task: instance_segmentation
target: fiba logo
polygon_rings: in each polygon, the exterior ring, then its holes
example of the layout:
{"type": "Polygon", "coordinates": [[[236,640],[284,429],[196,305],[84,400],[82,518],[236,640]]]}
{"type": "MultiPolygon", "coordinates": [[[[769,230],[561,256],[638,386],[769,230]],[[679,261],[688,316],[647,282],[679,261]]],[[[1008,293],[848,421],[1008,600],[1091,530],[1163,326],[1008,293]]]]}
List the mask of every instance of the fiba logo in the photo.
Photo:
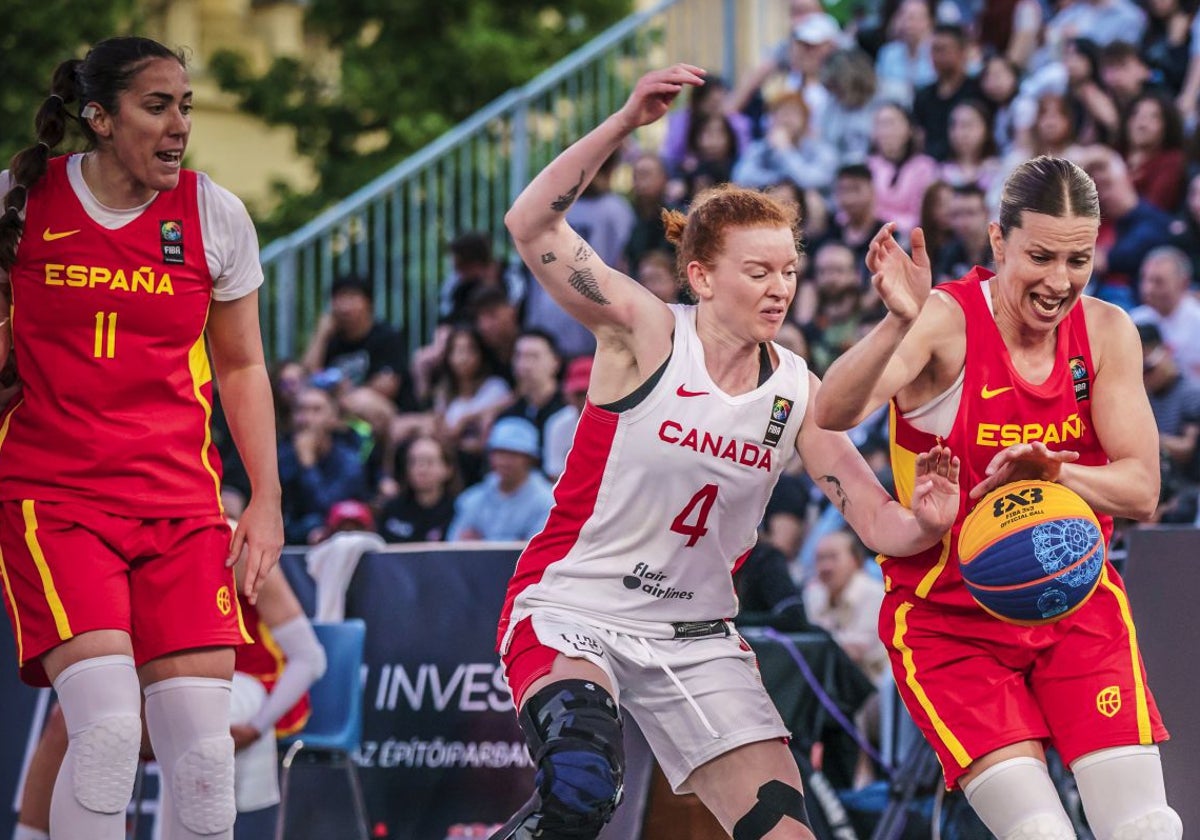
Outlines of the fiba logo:
{"type": "Polygon", "coordinates": [[[1122,704],[1120,690],[1119,686],[1113,685],[1103,689],[1097,694],[1096,701],[1097,710],[1106,717],[1111,718],[1115,716],[1120,710],[1122,704]]]}
{"type": "Polygon", "coordinates": [[[1029,487],[1016,492],[1008,493],[994,502],[992,514],[994,518],[1000,518],[1019,508],[1023,508],[1043,501],[1043,490],[1038,487],[1029,487]]]}
{"type": "Polygon", "coordinates": [[[216,604],[217,608],[223,616],[229,614],[232,608],[232,597],[228,586],[222,586],[217,590],[216,597],[216,604]]]}
{"type": "Polygon", "coordinates": [[[165,242],[179,242],[182,238],[182,226],[180,221],[172,220],[164,220],[160,222],[160,233],[161,239],[165,242]]]}

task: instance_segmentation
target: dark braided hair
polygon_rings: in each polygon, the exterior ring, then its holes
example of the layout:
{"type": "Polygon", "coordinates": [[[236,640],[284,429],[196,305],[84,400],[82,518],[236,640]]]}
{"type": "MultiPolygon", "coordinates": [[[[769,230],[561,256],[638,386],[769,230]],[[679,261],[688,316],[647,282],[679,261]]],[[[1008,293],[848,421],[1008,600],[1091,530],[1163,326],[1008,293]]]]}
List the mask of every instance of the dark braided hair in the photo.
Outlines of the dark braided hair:
{"type": "MultiPolygon", "coordinates": [[[[13,184],[3,199],[3,212],[0,216],[0,270],[9,271],[15,263],[17,247],[23,228],[22,214],[30,190],[45,173],[51,153],[64,139],[69,119],[78,124],[90,148],[95,148],[98,140],[87,119],[73,115],[65,106],[78,101],[82,108],[94,102],[110,114],[118,112],[118,98],[149,60],[170,57],[186,67],[184,57],[151,39],[135,36],[122,36],[107,39],[96,44],[83,60],[71,59],[61,62],[54,71],[50,92],[34,116],[35,143],[14,155],[9,167],[13,184]]],[[[8,288],[0,288],[0,295],[6,295],[8,288]]]]}

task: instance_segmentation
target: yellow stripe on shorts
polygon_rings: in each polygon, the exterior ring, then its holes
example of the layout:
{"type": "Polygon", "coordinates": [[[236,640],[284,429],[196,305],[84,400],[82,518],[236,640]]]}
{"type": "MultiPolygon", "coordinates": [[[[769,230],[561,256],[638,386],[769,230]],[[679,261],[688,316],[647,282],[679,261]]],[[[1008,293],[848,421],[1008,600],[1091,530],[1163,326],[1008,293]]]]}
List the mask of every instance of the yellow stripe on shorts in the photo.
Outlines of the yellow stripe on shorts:
{"type": "Polygon", "coordinates": [[[14,597],[4,561],[2,550],[0,550],[0,580],[2,580],[7,601],[11,605],[17,651],[18,665],[24,665],[23,646],[23,641],[19,616],[18,607],[14,597]]]}
{"type": "Polygon", "coordinates": [[[914,605],[910,602],[903,602],[895,612],[895,630],[892,642],[895,649],[901,653],[905,671],[905,682],[930,720],[936,733],[962,769],[967,767],[974,761],[958,739],[940,717],[917,677],[917,671],[912,649],[906,644],[904,637],[908,630],[907,617],[914,605]]]}
{"type": "Polygon", "coordinates": [[[73,634],[64,608],[55,586],[49,567],[37,538],[38,527],[33,500],[22,500],[22,509],[25,525],[25,540],[41,579],[47,603],[54,618],[59,638],[65,640],[72,638],[73,634]]]}
{"type": "Polygon", "coordinates": [[[1135,704],[1140,744],[1147,745],[1154,743],[1144,680],[1141,667],[1136,632],[1127,596],[1109,577],[1107,564],[1102,569],[1101,585],[1112,593],[1117,602],[1122,619],[1128,632],[1130,643],[1130,660],[1135,692],[1135,704]]]}

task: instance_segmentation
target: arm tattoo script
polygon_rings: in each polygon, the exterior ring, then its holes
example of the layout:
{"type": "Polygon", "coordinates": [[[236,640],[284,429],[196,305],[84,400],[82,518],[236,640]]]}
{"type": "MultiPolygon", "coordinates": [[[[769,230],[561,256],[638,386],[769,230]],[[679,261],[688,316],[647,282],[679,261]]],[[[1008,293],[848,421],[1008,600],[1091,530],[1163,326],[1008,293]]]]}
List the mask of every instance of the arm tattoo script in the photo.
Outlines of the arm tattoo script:
{"type": "Polygon", "coordinates": [[[838,506],[840,512],[844,514],[847,507],[850,501],[844,490],[841,482],[839,478],[833,475],[823,475],[820,480],[830,483],[832,486],[833,494],[836,498],[838,506]]]}
{"type": "Polygon", "coordinates": [[[550,205],[551,209],[559,213],[565,212],[574,202],[583,184],[585,177],[585,172],[581,170],[579,181],[566,193],[558,196],[550,205]]]}
{"type": "Polygon", "coordinates": [[[569,285],[587,299],[601,305],[607,305],[611,302],[604,296],[590,268],[573,268],[568,280],[569,285]]]}

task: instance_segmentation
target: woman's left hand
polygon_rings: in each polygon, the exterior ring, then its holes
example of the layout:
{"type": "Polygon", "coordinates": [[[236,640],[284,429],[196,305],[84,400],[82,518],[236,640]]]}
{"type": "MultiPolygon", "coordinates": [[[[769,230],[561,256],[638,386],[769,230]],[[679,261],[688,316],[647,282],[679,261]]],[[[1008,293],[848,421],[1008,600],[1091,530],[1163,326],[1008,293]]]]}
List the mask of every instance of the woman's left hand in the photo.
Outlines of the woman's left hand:
{"type": "Polygon", "coordinates": [[[278,562],[284,542],[283,522],[279,503],[270,504],[253,496],[239,520],[231,542],[227,565],[232,566],[244,555],[243,592],[250,604],[256,603],[259,590],[268,575],[278,562]]]}
{"type": "Polygon", "coordinates": [[[915,482],[910,505],[914,515],[928,532],[943,533],[950,530],[958,514],[960,505],[960,490],[959,485],[960,459],[952,454],[948,447],[937,445],[928,452],[919,455],[916,462],[915,482]]]}
{"type": "Polygon", "coordinates": [[[991,461],[985,471],[986,478],[971,489],[969,496],[973,499],[980,498],[1001,485],[1020,480],[1032,480],[1057,481],[1063,465],[1079,459],[1079,452],[1066,450],[1056,451],[1049,450],[1040,440],[1028,443],[1015,444],[1000,451],[991,461]]]}

